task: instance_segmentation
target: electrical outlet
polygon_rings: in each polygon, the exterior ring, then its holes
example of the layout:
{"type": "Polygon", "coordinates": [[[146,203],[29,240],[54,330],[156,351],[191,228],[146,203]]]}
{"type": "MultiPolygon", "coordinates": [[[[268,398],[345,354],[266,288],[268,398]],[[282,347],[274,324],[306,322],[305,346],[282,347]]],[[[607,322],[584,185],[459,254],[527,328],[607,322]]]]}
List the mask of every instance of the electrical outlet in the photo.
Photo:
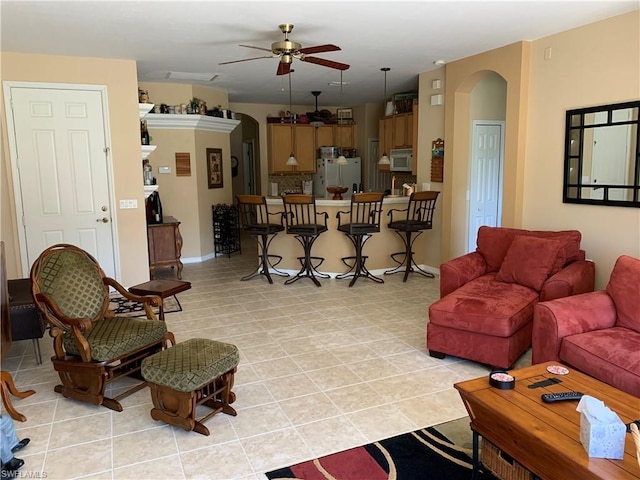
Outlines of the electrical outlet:
{"type": "Polygon", "coordinates": [[[137,201],[136,199],[128,199],[126,200],[120,200],[119,203],[119,208],[122,209],[134,209],[138,208],[137,201]]]}

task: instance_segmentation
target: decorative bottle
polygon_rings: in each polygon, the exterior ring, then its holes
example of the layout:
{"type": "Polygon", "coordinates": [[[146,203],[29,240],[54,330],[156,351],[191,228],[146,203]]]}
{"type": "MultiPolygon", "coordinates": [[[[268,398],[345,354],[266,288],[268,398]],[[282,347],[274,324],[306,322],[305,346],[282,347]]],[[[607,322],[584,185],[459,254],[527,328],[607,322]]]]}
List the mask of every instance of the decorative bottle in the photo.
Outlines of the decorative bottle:
{"type": "Polygon", "coordinates": [[[147,125],[145,120],[141,120],[140,124],[141,138],[141,144],[144,145],[149,145],[150,143],[150,139],[149,134],[147,129],[147,125]]]}
{"type": "Polygon", "coordinates": [[[143,173],[144,185],[152,185],[153,183],[153,171],[148,159],[143,160],[143,173]]]}

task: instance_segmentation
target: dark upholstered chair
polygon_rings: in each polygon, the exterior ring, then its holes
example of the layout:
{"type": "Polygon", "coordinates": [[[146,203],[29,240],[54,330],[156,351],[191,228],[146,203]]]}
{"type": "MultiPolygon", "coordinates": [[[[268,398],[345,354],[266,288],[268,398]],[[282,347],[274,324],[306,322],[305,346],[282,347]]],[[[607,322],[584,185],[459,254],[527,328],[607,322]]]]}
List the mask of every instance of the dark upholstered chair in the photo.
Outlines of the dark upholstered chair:
{"type": "Polygon", "coordinates": [[[273,238],[280,232],[284,231],[285,228],[282,222],[282,216],[280,212],[274,213],[269,213],[265,197],[257,195],[238,195],[236,198],[240,216],[240,220],[243,230],[257,240],[260,253],[260,261],[256,270],[252,273],[241,278],[242,281],[246,281],[258,275],[264,275],[270,284],[274,283],[272,282],[271,273],[279,276],[288,277],[288,273],[278,271],[275,267],[281,262],[282,256],[270,255],[268,251],[269,246],[273,238]],[[272,220],[275,215],[278,219],[277,223],[272,220]],[[275,263],[271,260],[275,258],[275,263]]]}
{"type": "Polygon", "coordinates": [[[391,254],[391,258],[399,265],[383,273],[387,275],[404,272],[403,283],[407,280],[409,273],[417,273],[433,279],[435,275],[424,270],[417,265],[413,258],[413,244],[417,237],[426,230],[431,230],[434,211],[439,192],[435,191],[424,191],[411,193],[407,209],[391,209],[388,214],[390,221],[387,228],[394,230],[402,239],[405,247],[405,251],[391,254]],[[398,259],[401,255],[403,260],[398,259]]]}
{"type": "Polygon", "coordinates": [[[301,264],[301,269],[295,276],[284,282],[288,285],[302,278],[309,278],[318,286],[322,286],[316,277],[328,278],[331,276],[317,272],[317,267],[323,262],[324,258],[311,256],[311,251],[313,244],[320,234],[327,231],[327,220],[328,216],[327,212],[318,213],[313,195],[283,195],[283,202],[286,233],[293,235],[303,247],[304,257],[297,257],[301,264]]]}
{"type": "Polygon", "coordinates": [[[175,342],[173,334],[167,331],[166,324],[155,317],[151,307],[160,305],[161,299],[157,296],[138,296],[130,293],[116,281],[106,276],[94,258],[88,253],[73,245],[59,244],[47,248],[35,261],[31,270],[32,293],[37,307],[51,327],[50,333],[54,340],[54,355],[51,360],[63,384],[55,386],[55,391],[67,397],[97,405],[103,405],[115,411],[123,411],[119,400],[145,387],[146,383],[142,382],[113,398],[105,397],[105,391],[108,384],[125,375],[140,378],[140,369],[142,360],[175,342]],[[128,299],[143,303],[147,318],[117,317],[109,309],[109,286],[128,299]]]}
{"type": "MultiPolygon", "coordinates": [[[[1,362],[5,360],[4,359],[10,349],[12,341],[12,333],[10,317],[9,302],[8,284],[6,272],[6,262],[4,246],[4,242],[0,242],[0,303],[1,307],[0,322],[0,338],[1,342],[0,349],[1,362]]],[[[19,398],[25,398],[35,393],[35,390],[19,391],[15,385],[11,373],[2,369],[0,373],[0,393],[5,409],[14,420],[26,421],[26,417],[14,408],[9,395],[10,394],[19,398]]]]}
{"type": "Polygon", "coordinates": [[[352,278],[349,287],[353,286],[358,278],[362,277],[370,279],[378,283],[384,283],[383,279],[375,276],[366,268],[365,264],[367,257],[362,255],[364,245],[371,235],[380,231],[380,227],[383,193],[375,192],[352,194],[350,211],[338,211],[336,215],[338,222],[338,230],[346,234],[355,247],[355,256],[345,257],[341,259],[350,269],[344,274],[336,276],[337,279],[352,278]],[[344,217],[346,223],[342,223],[344,217]],[[346,221],[348,215],[348,223],[346,221]]]}

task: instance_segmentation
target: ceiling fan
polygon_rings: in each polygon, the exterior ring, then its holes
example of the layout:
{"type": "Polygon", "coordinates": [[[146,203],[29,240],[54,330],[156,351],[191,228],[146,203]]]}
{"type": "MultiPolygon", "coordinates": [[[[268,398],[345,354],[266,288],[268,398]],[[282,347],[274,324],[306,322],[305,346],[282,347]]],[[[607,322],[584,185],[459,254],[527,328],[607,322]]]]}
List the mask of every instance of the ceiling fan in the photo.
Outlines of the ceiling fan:
{"type": "Polygon", "coordinates": [[[284,40],[272,43],[271,49],[247,45],[239,45],[242,47],[250,48],[270,52],[270,55],[226,62],[218,63],[222,65],[254,60],[264,58],[280,58],[277,70],[277,75],[285,75],[289,73],[294,58],[298,60],[323,66],[339,70],[347,70],[350,65],[307,55],[312,54],[342,50],[338,46],[331,44],[320,45],[311,47],[302,48],[302,44],[289,40],[288,35],[293,30],[294,24],[281,24],[279,27],[284,36],[284,40]]]}

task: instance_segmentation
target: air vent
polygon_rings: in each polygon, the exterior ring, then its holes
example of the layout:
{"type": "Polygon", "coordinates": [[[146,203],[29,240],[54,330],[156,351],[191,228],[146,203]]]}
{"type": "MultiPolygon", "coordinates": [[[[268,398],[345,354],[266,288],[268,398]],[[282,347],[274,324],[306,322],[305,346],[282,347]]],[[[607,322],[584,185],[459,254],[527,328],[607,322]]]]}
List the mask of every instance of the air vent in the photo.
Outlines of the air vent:
{"type": "Polygon", "coordinates": [[[180,80],[185,80],[205,82],[212,82],[220,75],[213,73],[204,73],[182,72],[168,72],[165,78],[167,79],[180,80]]]}

